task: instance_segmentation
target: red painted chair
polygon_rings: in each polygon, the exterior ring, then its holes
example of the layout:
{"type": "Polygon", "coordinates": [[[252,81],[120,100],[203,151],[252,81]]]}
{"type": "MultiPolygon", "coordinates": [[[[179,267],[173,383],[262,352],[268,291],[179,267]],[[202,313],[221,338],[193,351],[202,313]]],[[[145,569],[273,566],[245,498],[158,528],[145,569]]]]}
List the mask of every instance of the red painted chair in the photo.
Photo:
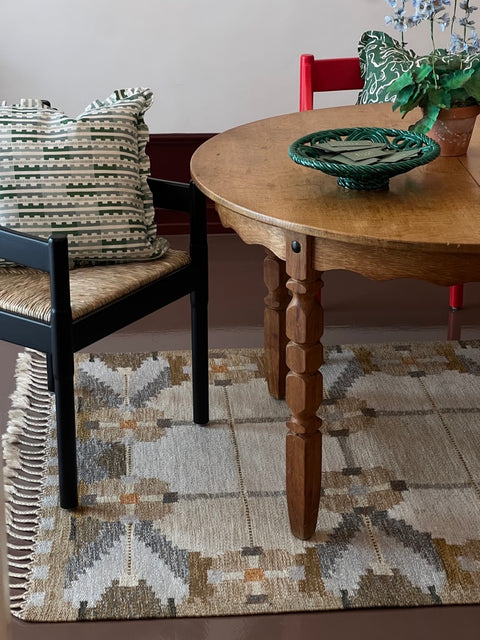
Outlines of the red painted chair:
{"type": "MultiPolygon", "coordinates": [[[[300,96],[299,111],[313,110],[313,93],[320,92],[346,90],[361,90],[364,84],[361,75],[359,58],[315,59],[312,54],[302,54],[300,58],[300,96]]],[[[449,306],[453,310],[460,310],[463,305],[463,284],[450,286],[449,306]]]]}
{"type": "Polygon", "coordinates": [[[359,58],[315,59],[313,55],[309,54],[302,54],[300,60],[300,105],[299,110],[304,111],[313,109],[313,94],[318,92],[362,89],[364,84],[361,75],[359,58]]]}

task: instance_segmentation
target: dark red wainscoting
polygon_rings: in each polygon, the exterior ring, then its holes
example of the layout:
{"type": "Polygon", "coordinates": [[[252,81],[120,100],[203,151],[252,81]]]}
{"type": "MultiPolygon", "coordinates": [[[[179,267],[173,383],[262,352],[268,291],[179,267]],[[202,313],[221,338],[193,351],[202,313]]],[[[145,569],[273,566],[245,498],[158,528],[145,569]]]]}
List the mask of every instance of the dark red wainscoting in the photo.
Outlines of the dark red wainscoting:
{"type": "MultiPolygon", "coordinates": [[[[152,177],[155,177],[185,182],[190,180],[190,159],[196,149],[215,134],[193,133],[167,133],[165,134],[151,134],[147,148],[147,153],[150,157],[152,177]]],[[[165,210],[157,210],[156,217],[159,235],[187,234],[189,222],[186,214],[165,210]]],[[[207,209],[207,233],[228,233],[232,231],[223,227],[216,213],[212,202],[208,200],[207,209]]]]}

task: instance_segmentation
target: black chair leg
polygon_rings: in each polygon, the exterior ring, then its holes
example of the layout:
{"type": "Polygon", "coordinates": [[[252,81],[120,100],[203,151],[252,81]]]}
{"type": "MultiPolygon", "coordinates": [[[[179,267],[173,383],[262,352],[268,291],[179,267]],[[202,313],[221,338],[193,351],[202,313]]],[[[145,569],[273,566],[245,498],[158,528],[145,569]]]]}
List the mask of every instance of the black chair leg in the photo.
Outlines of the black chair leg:
{"type": "Polygon", "coordinates": [[[55,387],[54,378],[52,358],[51,354],[46,354],[47,375],[48,391],[53,392],[55,391],[55,387]]]}
{"type": "Polygon", "coordinates": [[[53,355],[53,368],[55,379],[56,416],[57,424],[57,440],[60,496],[60,507],[67,509],[75,509],[78,505],[77,470],[76,447],[75,415],[74,398],[74,366],[73,353],[69,352],[65,354],[61,351],[53,355]]]}
{"type": "Polygon", "coordinates": [[[209,391],[208,368],[208,304],[207,293],[203,291],[195,291],[190,294],[191,308],[192,336],[192,375],[193,397],[193,419],[196,424],[207,424],[209,421],[209,391]]]}

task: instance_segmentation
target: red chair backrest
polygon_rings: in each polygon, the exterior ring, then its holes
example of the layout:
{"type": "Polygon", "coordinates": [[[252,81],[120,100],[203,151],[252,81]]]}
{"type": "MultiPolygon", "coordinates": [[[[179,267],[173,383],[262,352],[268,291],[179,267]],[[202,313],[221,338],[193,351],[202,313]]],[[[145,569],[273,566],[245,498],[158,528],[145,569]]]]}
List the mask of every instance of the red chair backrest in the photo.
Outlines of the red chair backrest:
{"type": "Polygon", "coordinates": [[[300,111],[310,110],[313,109],[313,94],[316,92],[361,89],[364,84],[360,71],[360,62],[358,58],[315,59],[312,54],[302,54],[300,58],[300,111]]]}

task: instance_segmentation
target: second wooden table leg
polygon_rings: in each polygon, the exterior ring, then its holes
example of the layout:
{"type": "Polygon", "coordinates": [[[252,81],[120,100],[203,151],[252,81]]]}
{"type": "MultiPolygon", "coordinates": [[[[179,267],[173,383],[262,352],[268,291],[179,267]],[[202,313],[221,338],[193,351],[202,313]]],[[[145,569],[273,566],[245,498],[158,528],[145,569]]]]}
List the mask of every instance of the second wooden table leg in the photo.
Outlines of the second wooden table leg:
{"type": "Polygon", "coordinates": [[[323,313],[317,295],[322,285],[320,274],[312,268],[313,240],[307,236],[292,233],[287,236],[286,270],[290,278],[286,285],[292,293],[292,299],[286,311],[286,332],[290,341],[287,346],[286,359],[289,370],[286,381],[286,400],[292,414],[287,426],[289,430],[286,441],[286,473],[287,497],[291,529],[294,535],[302,539],[309,539],[315,531],[320,497],[322,444],[320,431],[321,421],[316,414],[323,397],[322,376],[319,369],[323,361],[323,350],[320,340],[323,330],[323,313]]]}
{"type": "Polygon", "coordinates": [[[286,287],[287,278],[285,267],[285,261],[281,260],[267,249],[264,261],[264,280],[268,293],[265,298],[264,325],[264,337],[267,381],[270,394],[277,399],[285,399],[285,384],[287,372],[286,359],[286,347],[287,343],[286,330],[286,308],[291,298],[286,287]]]}

